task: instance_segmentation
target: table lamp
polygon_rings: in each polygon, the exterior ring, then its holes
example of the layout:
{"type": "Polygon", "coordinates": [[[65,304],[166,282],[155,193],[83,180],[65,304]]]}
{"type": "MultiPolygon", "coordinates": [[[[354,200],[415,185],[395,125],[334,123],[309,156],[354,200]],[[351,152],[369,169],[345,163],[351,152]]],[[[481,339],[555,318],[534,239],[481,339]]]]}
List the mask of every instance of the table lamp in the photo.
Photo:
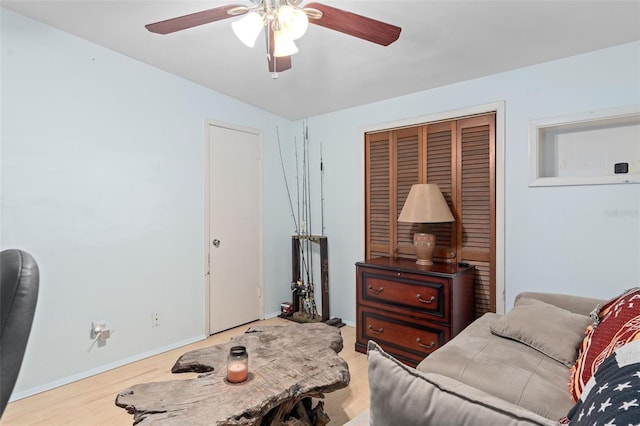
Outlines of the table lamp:
{"type": "Polygon", "coordinates": [[[421,265],[433,265],[432,258],[435,247],[435,235],[427,233],[427,224],[432,223],[453,222],[455,220],[437,184],[414,184],[411,188],[397,222],[417,223],[421,224],[419,230],[414,235],[413,239],[417,257],[416,264],[421,265]]]}

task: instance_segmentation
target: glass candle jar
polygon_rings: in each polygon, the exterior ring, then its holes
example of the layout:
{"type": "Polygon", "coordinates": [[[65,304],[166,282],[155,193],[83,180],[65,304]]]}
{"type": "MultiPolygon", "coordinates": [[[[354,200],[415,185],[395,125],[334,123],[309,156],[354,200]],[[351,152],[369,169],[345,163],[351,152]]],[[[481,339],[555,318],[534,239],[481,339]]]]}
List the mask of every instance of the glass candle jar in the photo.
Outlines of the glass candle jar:
{"type": "Polygon", "coordinates": [[[227,362],[227,381],[231,383],[237,383],[244,382],[248,377],[248,355],[245,346],[235,346],[230,349],[227,362]]]}

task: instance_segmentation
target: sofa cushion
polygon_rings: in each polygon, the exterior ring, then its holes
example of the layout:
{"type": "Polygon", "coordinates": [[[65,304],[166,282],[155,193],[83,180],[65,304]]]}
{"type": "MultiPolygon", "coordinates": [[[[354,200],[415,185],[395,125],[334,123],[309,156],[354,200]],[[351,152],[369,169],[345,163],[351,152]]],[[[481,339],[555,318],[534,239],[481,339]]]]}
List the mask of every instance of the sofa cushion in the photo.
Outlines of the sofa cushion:
{"type": "Polygon", "coordinates": [[[605,425],[610,424],[627,425],[636,424],[640,416],[640,373],[640,341],[634,341],[619,348],[601,364],[595,373],[589,380],[579,400],[567,415],[571,425],[605,425]]]}
{"type": "Polygon", "coordinates": [[[592,311],[598,306],[606,302],[606,300],[574,295],[554,293],[538,292],[522,292],[516,295],[516,303],[519,298],[525,297],[539,300],[570,311],[571,312],[589,316],[592,311]]]}
{"type": "Polygon", "coordinates": [[[557,420],[565,415],[574,404],[567,389],[567,382],[569,375],[569,368],[537,350],[513,340],[500,337],[491,333],[490,328],[491,324],[502,316],[492,313],[487,313],[475,321],[445,345],[428,356],[417,367],[420,371],[442,374],[534,412],[549,419],[557,420]]]}
{"type": "Polygon", "coordinates": [[[370,392],[369,424],[382,426],[401,425],[405,426],[420,425],[454,425],[459,426],[483,424],[504,425],[550,425],[555,423],[533,413],[449,378],[436,374],[426,374],[404,365],[385,352],[375,342],[370,341],[368,347],[368,368],[370,392]]]}
{"type": "Polygon", "coordinates": [[[569,384],[569,388],[574,401],[578,400],[586,384],[604,360],[618,348],[629,342],[640,339],[640,288],[634,288],[607,302],[598,311],[598,323],[587,328],[580,350],[580,354],[572,369],[569,384]]]}
{"type": "Polygon", "coordinates": [[[580,345],[587,327],[592,321],[588,316],[577,314],[550,304],[532,298],[519,298],[512,311],[493,322],[490,328],[493,333],[502,337],[512,339],[527,345],[560,362],[569,367],[575,363],[580,345]]]}

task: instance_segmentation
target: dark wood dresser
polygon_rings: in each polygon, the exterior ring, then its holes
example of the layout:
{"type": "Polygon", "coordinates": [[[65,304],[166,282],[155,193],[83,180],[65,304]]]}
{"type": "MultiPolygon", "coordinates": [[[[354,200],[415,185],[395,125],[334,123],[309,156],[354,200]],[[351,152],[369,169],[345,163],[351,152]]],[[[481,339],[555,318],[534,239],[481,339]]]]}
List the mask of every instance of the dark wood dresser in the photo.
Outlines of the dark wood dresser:
{"type": "Polygon", "coordinates": [[[414,367],[430,353],[448,341],[473,321],[474,303],[474,266],[461,267],[456,264],[438,263],[428,266],[417,265],[414,260],[383,258],[377,258],[356,263],[357,306],[355,350],[366,353],[368,340],[374,340],[386,351],[404,363],[414,367]]]}

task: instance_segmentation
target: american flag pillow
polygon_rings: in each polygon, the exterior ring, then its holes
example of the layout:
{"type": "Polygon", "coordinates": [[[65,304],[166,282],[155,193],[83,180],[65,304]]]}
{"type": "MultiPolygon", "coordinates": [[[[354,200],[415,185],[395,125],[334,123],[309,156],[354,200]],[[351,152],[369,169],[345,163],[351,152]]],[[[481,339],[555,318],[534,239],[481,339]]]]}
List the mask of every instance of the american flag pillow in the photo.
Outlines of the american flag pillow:
{"type": "Polygon", "coordinates": [[[579,400],[567,415],[570,425],[618,425],[623,426],[640,424],[640,341],[634,341],[619,348],[601,364],[595,373],[588,381],[579,400]]]}
{"type": "Polygon", "coordinates": [[[598,322],[588,327],[585,333],[586,335],[581,345],[579,355],[571,370],[569,387],[573,400],[577,401],[580,397],[586,384],[602,363],[617,349],[628,343],[640,338],[640,288],[634,288],[609,301],[598,310],[598,322]]]}

